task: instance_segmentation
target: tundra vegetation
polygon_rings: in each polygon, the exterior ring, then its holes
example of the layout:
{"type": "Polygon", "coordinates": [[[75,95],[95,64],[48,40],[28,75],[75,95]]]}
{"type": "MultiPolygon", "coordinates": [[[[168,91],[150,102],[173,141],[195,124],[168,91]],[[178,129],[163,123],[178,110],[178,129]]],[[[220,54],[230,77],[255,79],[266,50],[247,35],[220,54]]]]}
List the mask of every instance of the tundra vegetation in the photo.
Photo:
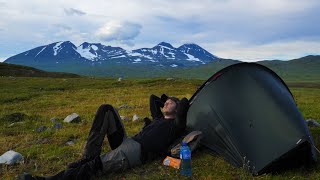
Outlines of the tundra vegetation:
{"type": "MultiPolygon", "coordinates": [[[[0,155],[9,150],[17,151],[24,156],[24,163],[13,165],[0,165],[0,179],[10,179],[23,172],[29,172],[35,175],[52,175],[66,168],[67,164],[81,158],[81,154],[97,108],[102,104],[111,104],[117,107],[125,105],[130,108],[119,108],[120,115],[130,117],[124,123],[128,135],[132,136],[140,130],[143,125],[143,120],[131,121],[132,116],[136,114],[140,117],[150,117],[149,108],[149,95],[153,94],[158,95],[165,93],[173,96],[190,98],[204,80],[176,79],[125,79],[121,81],[117,79],[80,77],[76,78],[25,77],[0,77],[0,155]],[[63,119],[72,112],[80,115],[81,123],[62,123],[63,119]],[[62,129],[53,129],[54,122],[50,121],[53,117],[62,124],[62,129]],[[38,133],[37,128],[43,126],[48,128],[38,133]],[[71,145],[66,142],[73,141],[71,145]]],[[[320,179],[320,163],[310,169],[301,168],[287,171],[280,174],[266,174],[254,177],[242,168],[236,168],[232,166],[219,156],[212,154],[201,146],[192,156],[193,179],[320,179]]],[[[285,80],[293,94],[299,109],[306,119],[312,118],[320,122],[320,81],[304,82],[285,80]]],[[[113,173],[97,179],[183,179],[178,170],[161,165],[164,157],[142,166],[120,173],[113,173]]],[[[320,128],[312,127],[310,129],[318,149],[320,149],[320,128]]],[[[111,150],[106,139],[104,140],[103,153],[111,150]]]]}

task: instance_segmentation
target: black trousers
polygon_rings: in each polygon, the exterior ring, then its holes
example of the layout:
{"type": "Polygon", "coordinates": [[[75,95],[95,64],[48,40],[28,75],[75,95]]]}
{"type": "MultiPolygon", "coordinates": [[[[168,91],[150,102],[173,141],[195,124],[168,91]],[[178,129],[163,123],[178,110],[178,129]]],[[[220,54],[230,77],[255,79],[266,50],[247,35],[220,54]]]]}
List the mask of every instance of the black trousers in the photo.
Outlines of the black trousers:
{"type": "Polygon", "coordinates": [[[141,155],[141,148],[140,144],[132,139],[127,137],[123,124],[117,110],[110,105],[106,104],[102,104],[98,109],[95,116],[88,138],[87,142],[85,146],[83,155],[83,159],[91,159],[76,167],[66,169],[53,176],[45,177],[45,179],[55,180],[60,179],[89,179],[93,176],[107,174],[111,172],[116,172],[123,171],[132,167],[142,164],[140,159],[141,155]],[[104,140],[105,136],[107,136],[110,146],[112,150],[102,155],[101,154],[102,145],[104,140]]]}
{"type": "Polygon", "coordinates": [[[117,148],[127,137],[124,127],[117,110],[115,108],[108,104],[104,104],[99,107],[97,111],[90,131],[86,145],[84,149],[83,157],[86,158],[93,158],[100,155],[103,142],[103,141],[106,135],[107,136],[109,143],[110,146],[112,150],[117,148]]]}
{"type": "Polygon", "coordinates": [[[84,152],[83,157],[86,158],[93,158],[97,156],[100,156],[103,165],[103,169],[102,173],[105,174],[112,172],[123,171],[127,169],[141,164],[140,155],[141,157],[141,148],[140,144],[132,139],[127,137],[124,127],[118,112],[115,108],[107,104],[105,104],[100,106],[96,113],[95,118],[92,125],[84,152]],[[103,141],[106,135],[107,137],[112,151],[102,155],[100,155],[103,141]]]}

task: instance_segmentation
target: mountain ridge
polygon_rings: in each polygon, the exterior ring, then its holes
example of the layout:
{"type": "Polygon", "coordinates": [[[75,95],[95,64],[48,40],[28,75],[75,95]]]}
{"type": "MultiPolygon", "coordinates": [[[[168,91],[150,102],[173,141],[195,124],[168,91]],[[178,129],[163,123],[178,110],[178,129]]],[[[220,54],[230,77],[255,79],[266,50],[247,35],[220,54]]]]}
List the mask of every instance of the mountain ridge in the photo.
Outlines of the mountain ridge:
{"type": "MultiPolygon", "coordinates": [[[[63,68],[48,67],[44,70],[51,71],[67,72],[84,75],[85,76],[108,77],[112,77],[116,78],[120,77],[131,78],[166,78],[170,77],[172,78],[195,79],[207,79],[220,70],[230,65],[243,62],[242,61],[229,59],[224,59],[220,58],[210,63],[193,67],[171,68],[150,66],[138,64],[135,64],[131,66],[123,66],[118,64],[107,66],[82,66],[79,68],[73,68],[73,65],[68,65],[63,68]]],[[[282,78],[287,81],[294,82],[300,81],[301,82],[319,82],[320,78],[320,56],[315,55],[311,55],[287,61],[273,60],[269,60],[254,62],[255,63],[261,64],[269,68],[278,74],[282,78]]],[[[12,64],[0,63],[0,76],[31,76],[33,73],[29,71],[24,71],[24,69],[28,69],[33,67],[23,67],[21,72],[18,72],[22,69],[11,70],[15,73],[13,73],[7,70],[7,66],[1,66],[4,64],[12,66],[21,66],[12,64]],[[25,72],[25,75],[21,75],[25,72]]],[[[46,77],[45,75],[40,77],[46,77]]]]}
{"type": "Polygon", "coordinates": [[[170,43],[162,42],[151,48],[141,48],[130,51],[124,49],[120,47],[107,46],[100,43],[92,43],[84,42],[77,47],[71,41],[61,41],[37,47],[10,57],[3,62],[8,63],[39,67],[51,65],[59,66],[61,64],[72,64],[93,65],[122,64],[126,65],[137,64],[143,64],[153,66],[176,67],[195,66],[208,63],[217,59],[218,57],[210,53],[196,44],[184,44],[177,48],[173,47],[170,43]]]}
{"type": "MultiPolygon", "coordinates": [[[[100,43],[92,43],[84,42],[77,47],[71,41],[61,41],[38,47],[18,54],[7,59],[5,63],[17,64],[34,67],[42,70],[58,72],[68,72],[87,76],[144,78],[149,77],[166,77],[189,78],[205,79],[209,77],[217,71],[229,65],[242,62],[238,60],[220,58],[210,53],[196,44],[192,43],[184,44],[177,48],[166,42],[162,42],[150,48],[141,48],[130,51],[124,49],[120,47],[107,46],[100,43]]],[[[315,80],[320,79],[320,56],[316,55],[307,56],[287,61],[275,60],[265,60],[254,62],[270,68],[282,77],[289,78],[290,80],[303,79],[315,80]]]]}

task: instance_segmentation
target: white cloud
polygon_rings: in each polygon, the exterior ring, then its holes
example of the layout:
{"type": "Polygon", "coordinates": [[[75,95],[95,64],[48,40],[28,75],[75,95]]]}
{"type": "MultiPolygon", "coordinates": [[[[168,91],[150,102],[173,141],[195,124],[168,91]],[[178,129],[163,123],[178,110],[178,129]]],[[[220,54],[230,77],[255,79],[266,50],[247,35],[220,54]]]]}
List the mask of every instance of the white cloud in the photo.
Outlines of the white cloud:
{"type": "Polygon", "coordinates": [[[141,25],[129,22],[125,22],[117,21],[113,20],[108,22],[97,30],[96,34],[101,40],[106,41],[120,41],[127,42],[132,40],[139,35],[140,31],[140,30],[142,27],[141,25]]]}
{"type": "Polygon", "coordinates": [[[0,57],[0,62],[1,62],[5,61],[7,57],[0,57]]]}
{"type": "Polygon", "coordinates": [[[0,9],[5,8],[6,7],[6,3],[4,2],[0,2],[0,9]]]}
{"type": "MultiPolygon", "coordinates": [[[[178,46],[186,42],[192,42],[202,45],[214,54],[219,51],[218,56],[225,57],[262,59],[267,58],[273,54],[282,57],[282,54],[293,54],[289,52],[280,53],[278,49],[267,46],[272,44],[284,50],[292,51],[283,44],[291,44],[292,49],[294,43],[288,42],[297,42],[304,47],[315,44],[309,43],[320,39],[320,25],[318,21],[320,4],[319,0],[268,0],[204,0],[200,1],[196,0],[163,0],[159,1],[149,0],[94,0],[90,1],[62,0],[49,1],[37,0],[12,0],[8,1],[0,0],[0,35],[1,39],[0,50],[0,56],[6,56],[3,54],[14,54],[42,45],[58,41],[70,40],[76,44],[80,44],[84,41],[91,42],[105,42],[105,44],[131,48],[150,47],[162,41],[166,41],[178,46]],[[263,48],[268,49],[268,53],[263,48]],[[304,44],[300,42],[309,42],[304,44]]],[[[307,48],[300,48],[296,45],[296,53],[303,54],[310,52],[307,48]]]]}
{"type": "Polygon", "coordinates": [[[225,58],[235,59],[243,61],[252,62],[259,60],[272,60],[276,59],[281,60],[290,60],[295,58],[299,58],[303,56],[310,55],[320,54],[320,42],[313,41],[309,41],[297,40],[298,41],[278,42],[274,42],[266,44],[256,45],[246,44],[239,42],[222,42],[214,44],[204,44],[203,48],[205,47],[214,54],[220,57],[225,58]]]}
{"type": "Polygon", "coordinates": [[[75,8],[71,8],[67,9],[64,9],[65,13],[68,15],[77,15],[82,16],[80,15],[85,15],[86,13],[80,10],[74,9],[75,8]]]}
{"type": "Polygon", "coordinates": [[[52,39],[60,40],[65,41],[65,40],[69,40],[76,44],[80,44],[83,42],[88,40],[89,38],[87,33],[79,32],[79,30],[78,29],[74,29],[66,25],[62,24],[55,24],[54,27],[51,28],[53,32],[52,33],[52,39]]]}

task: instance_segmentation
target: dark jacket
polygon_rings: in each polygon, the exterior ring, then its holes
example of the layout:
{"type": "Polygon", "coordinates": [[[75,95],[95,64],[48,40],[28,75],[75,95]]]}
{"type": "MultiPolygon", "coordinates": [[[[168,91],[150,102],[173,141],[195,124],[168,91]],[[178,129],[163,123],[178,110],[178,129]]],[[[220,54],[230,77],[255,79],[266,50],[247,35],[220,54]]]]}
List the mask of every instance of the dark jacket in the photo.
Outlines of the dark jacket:
{"type": "Polygon", "coordinates": [[[142,152],[142,161],[144,162],[149,159],[156,156],[168,153],[168,148],[174,141],[178,137],[179,137],[185,128],[186,120],[185,122],[187,110],[189,104],[187,99],[183,98],[180,103],[178,103],[176,119],[165,119],[162,113],[160,108],[164,106],[164,102],[166,101],[166,98],[160,98],[154,95],[150,95],[150,109],[153,120],[150,124],[146,126],[137,134],[132,138],[141,144],[142,152]],[[183,109],[181,105],[181,103],[183,103],[183,109]]]}

